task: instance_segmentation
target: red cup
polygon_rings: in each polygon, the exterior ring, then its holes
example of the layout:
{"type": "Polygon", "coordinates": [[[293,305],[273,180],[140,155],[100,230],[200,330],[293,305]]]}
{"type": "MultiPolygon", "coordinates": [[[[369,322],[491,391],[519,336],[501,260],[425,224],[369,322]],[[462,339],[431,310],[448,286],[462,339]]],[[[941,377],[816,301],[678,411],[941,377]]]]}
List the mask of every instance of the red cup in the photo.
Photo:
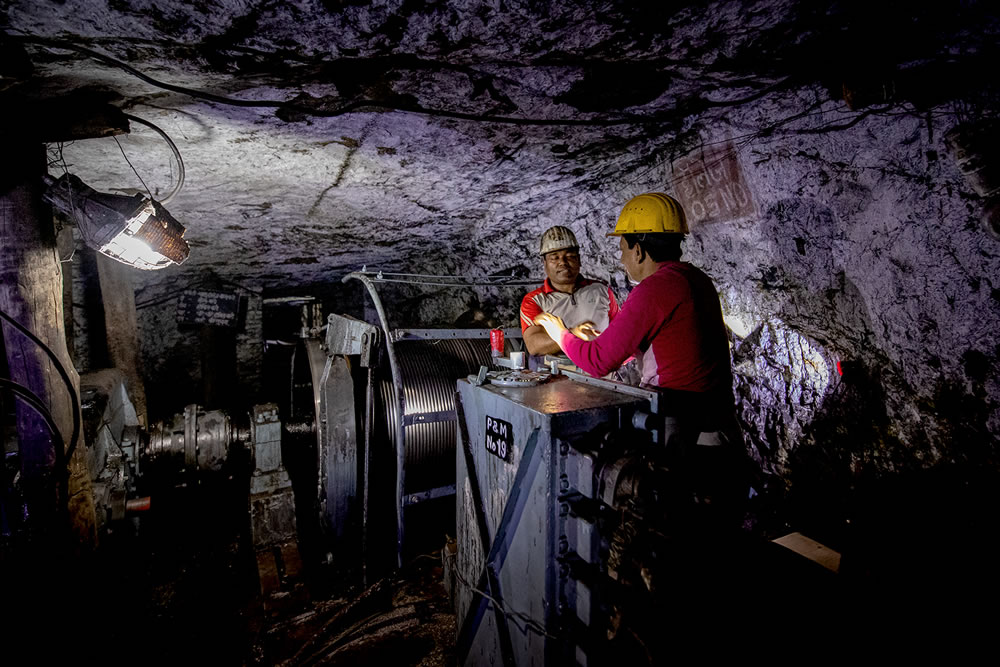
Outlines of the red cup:
{"type": "Polygon", "coordinates": [[[490,329],[490,339],[492,355],[494,357],[503,356],[504,350],[504,334],[503,329],[490,329]]]}

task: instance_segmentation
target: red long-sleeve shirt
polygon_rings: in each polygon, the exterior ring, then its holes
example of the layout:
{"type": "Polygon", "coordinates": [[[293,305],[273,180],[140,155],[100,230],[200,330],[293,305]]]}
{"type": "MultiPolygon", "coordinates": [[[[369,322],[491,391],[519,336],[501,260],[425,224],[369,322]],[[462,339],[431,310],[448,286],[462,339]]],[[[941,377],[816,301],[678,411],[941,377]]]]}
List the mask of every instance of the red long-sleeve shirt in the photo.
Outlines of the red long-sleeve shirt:
{"type": "Polygon", "coordinates": [[[589,374],[601,377],[616,369],[633,354],[641,359],[643,384],[685,391],[704,392],[732,386],[728,340],[717,293],[709,277],[697,268],[685,262],[665,262],[655,273],[641,281],[630,294],[618,314],[599,337],[592,341],[583,341],[567,331],[562,334],[561,346],[573,362],[589,374]]]}

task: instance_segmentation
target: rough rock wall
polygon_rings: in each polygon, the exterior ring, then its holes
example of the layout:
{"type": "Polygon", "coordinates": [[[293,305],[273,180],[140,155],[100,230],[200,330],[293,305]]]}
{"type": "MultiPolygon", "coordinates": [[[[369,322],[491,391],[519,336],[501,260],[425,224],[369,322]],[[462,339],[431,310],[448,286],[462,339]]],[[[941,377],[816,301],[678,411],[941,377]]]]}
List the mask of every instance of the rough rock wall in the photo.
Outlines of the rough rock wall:
{"type": "MultiPolygon", "coordinates": [[[[998,433],[998,387],[990,370],[997,356],[993,333],[999,321],[993,283],[1000,274],[996,241],[980,225],[983,209],[941,144],[940,130],[918,116],[881,116],[849,130],[748,148],[742,159],[758,203],[759,216],[721,229],[690,253],[718,279],[727,311],[747,324],[751,333],[773,317],[812,342],[828,359],[842,361],[843,383],[862,389],[871,399],[885,398],[885,417],[873,406],[843,406],[868,408],[863,415],[835,414],[851,421],[869,421],[877,436],[871,451],[851,451],[862,459],[849,462],[885,471],[908,465],[946,461],[993,462],[992,444],[998,433]]],[[[818,443],[831,436],[806,427],[801,436],[818,443]]],[[[780,437],[761,440],[778,452],[789,446],[780,437]]]]}
{"type": "MultiPolygon", "coordinates": [[[[146,385],[151,416],[162,419],[181,410],[189,403],[199,403],[213,409],[239,409],[247,411],[254,401],[261,400],[264,348],[262,296],[254,287],[225,285],[222,289],[235,293],[246,300],[246,312],[238,328],[209,331],[210,327],[185,323],[178,313],[177,296],[182,289],[153,291],[144,289],[137,298],[137,313],[144,366],[142,370],[146,385]],[[207,363],[210,369],[227,368],[226,377],[216,378],[215,395],[224,394],[226,405],[206,404],[206,378],[202,375],[207,363]],[[225,359],[207,359],[205,355],[218,355],[225,359]],[[228,392],[217,387],[230,387],[228,392]]],[[[208,289],[204,284],[193,285],[192,289],[208,289]]]]}
{"type": "Polygon", "coordinates": [[[627,197],[651,189],[677,194],[695,212],[684,258],[703,268],[717,283],[726,319],[734,333],[734,364],[741,415],[751,451],[803,515],[820,511],[845,516],[850,491],[871,481],[941,464],[997,469],[996,446],[1000,430],[1000,385],[997,380],[1000,263],[997,241],[983,227],[984,203],[961,172],[941,137],[960,120],[949,112],[875,114],[843,130],[843,111],[831,110],[778,135],[740,134],[748,126],[766,127],[796,112],[794,107],[759,108],[723,119],[692,119],[704,144],[644,175],[624,174],[607,185],[615,199],[597,195],[602,211],[590,212],[588,203],[566,202],[530,228],[481,245],[479,257],[496,258],[506,242],[523,245],[526,254],[538,233],[550,224],[569,224],[581,239],[585,273],[610,280],[621,294],[624,284],[615,249],[602,237],[627,197]],[[751,210],[724,194],[736,182],[753,196],[751,210]],[[735,159],[741,169],[735,175],[728,163],[735,159]]]}

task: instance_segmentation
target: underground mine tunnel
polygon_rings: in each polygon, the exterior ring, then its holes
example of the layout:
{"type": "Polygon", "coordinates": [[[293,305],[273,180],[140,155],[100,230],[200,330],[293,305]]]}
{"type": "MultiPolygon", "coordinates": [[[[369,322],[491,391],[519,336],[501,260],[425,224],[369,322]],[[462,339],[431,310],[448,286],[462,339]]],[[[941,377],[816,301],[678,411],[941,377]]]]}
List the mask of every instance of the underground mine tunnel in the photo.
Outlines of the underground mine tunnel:
{"type": "Polygon", "coordinates": [[[703,633],[749,630],[758,649],[806,639],[817,654],[863,642],[913,647],[940,641],[961,650],[995,620],[1000,348],[1000,94],[996,82],[1000,13],[984,0],[932,3],[751,1],[673,2],[245,0],[5,0],[0,3],[0,351],[0,596],[4,665],[55,657],[118,664],[661,665],[703,633]],[[565,318],[587,306],[603,320],[596,340],[582,341],[524,305],[565,318]],[[708,374],[698,355],[712,347],[712,409],[698,407],[709,385],[671,386],[677,367],[708,374]],[[664,270],[705,279],[674,303],[652,286],[664,270]],[[710,335],[670,334],[696,299],[710,335]],[[632,341],[624,371],[590,363],[621,340],[632,341]],[[680,258],[646,252],[663,238],[682,238],[680,258]],[[541,331],[553,347],[540,354],[531,339],[541,331]],[[656,314],[665,329],[637,330],[656,314]]]}

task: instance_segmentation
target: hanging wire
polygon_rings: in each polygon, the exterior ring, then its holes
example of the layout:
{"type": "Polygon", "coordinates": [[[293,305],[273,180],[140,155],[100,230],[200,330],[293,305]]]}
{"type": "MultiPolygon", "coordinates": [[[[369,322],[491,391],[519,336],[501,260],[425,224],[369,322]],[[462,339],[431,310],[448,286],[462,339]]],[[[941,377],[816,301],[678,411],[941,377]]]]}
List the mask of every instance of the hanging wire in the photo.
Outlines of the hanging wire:
{"type": "MultiPolygon", "coordinates": [[[[58,157],[51,164],[61,164],[64,176],[69,174],[69,169],[64,156],[64,142],[57,142],[57,151],[58,157]]],[[[72,217],[76,220],[77,214],[75,204],[75,197],[72,196],[72,183],[70,179],[66,179],[66,186],[69,194],[68,201],[70,206],[72,217]]],[[[72,262],[76,252],[76,243],[74,238],[74,245],[73,249],[68,257],[60,260],[60,263],[67,263],[72,262]]]]}
{"type": "MultiPolygon", "coordinates": [[[[171,84],[155,79],[122,61],[70,41],[26,35],[17,38],[24,42],[53,48],[77,51],[106,64],[117,67],[150,84],[159,88],[216,103],[242,107],[283,109],[315,117],[334,117],[357,111],[379,109],[419,114],[428,116],[489,123],[529,126],[572,127],[595,127],[657,125],[673,117],[673,110],[649,115],[622,114],[614,118],[580,119],[576,118],[547,119],[543,118],[523,118],[472,113],[442,109],[426,108],[414,102],[401,103],[384,100],[366,99],[354,100],[334,109],[323,109],[284,100],[246,100],[228,97],[209,92],[171,84]]],[[[790,80],[786,77],[744,98],[726,101],[704,100],[707,108],[730,107],[751,102],[779,89],[790,80]]]]}
{"type": "Polygon", "coordinates": [[[504,282],[444,282],[380,278],[375,276],[374,281],[381,283],[393,283],[415,285],[455,287],[503,287],[507,286],[514,287],[537,286],[538,281],[504,282]]]}
{"type": "Polygon", "coordinates": [[[155,79],[122,61],[69,41],[28,36],[18,38],[23,42],[42,45],[47,47],[77,51],[106,64],[117,67],[150,84],[162,89],[221,104],[255,108],[274,108],[285,109],[316,117],[335,117],[359,110],[375,108],[462,120],[505,124],[543,126],[602,126],[652,124],[662,123],[663,118],[635,116],[623,118],[585,120],[581,119],[547,119],[506,117],[427,108],[415,103],[401,104],[384,100],[364,99],[349,102],[335,109],[326,110],[311,107],[284,100],[246,100],[228,97],[205,91],[174,85],[155,79]]]}
{"type": "Polygon", "coordinates": [[[112,138],[114,139],[126,161],[132,169],[135,174],[139,179],[150,198],[152,201],[153,196],[150,190],[129,159],[117,137],[113,136],[112,138]]]}
{"type": "Polygon", "coordinates": [[[144,125],[155,131],[163,138],[170,148],[176,160],[178,169],[178,176],[177,181],[173,189],[166,196],[159,200],[160,204],[166,205],[176,196],[183,186],[185,181],[185,167],[180,153],[176,145],[166,133],[160,128],[154,124],[144,119],[128,114],[124,114],[127,119],[144,125]]]}
{"type": "Polygon", "coordinates": [[[213,275],[213,276],[197,280],[141,302],[136,302],[136,309],[141,309],[162,304],[174,298],[179,294],[191,289],[208,284],[211,285],[218,283],[231,286],[259,297],[263,296],[263,290],[259,290],[248,287],[240,283],[213,275]]]}
{"type": "MultiPolygon", "coordinates": [[[[367,275],[376,275],[408,277],[437,278],[463,280],[477,280],[481,278],[476,276],[455,276],[448,274],[434,274],[416,273],[394,272],[379,270],[374,270],[370,271],[365,268],[358,272],[367,275]]],[[[520,278],[512,275],[510,276],[491,275],[484,278],[486,279],[492,279],[500,281],[509,280],[529,280],[526,278],[520,278]]]]}
{"type": "MultiPolygon", "coordinates": [[[[713,141],[699,143],[697,148],[702,150],[706,148],[722,144],[734,143],[733,149],[717,157],[715,161],[705,165],[708,169],[733,157],[745,148],[756,142],[773,135],[783,126],[800,119],[818,115],[825,115],[830,113],[853,114],[853,118],[845,124],[830,123],[816,127],[789,131],[793,134],[811,134],[850,128],[873,113],[885,113],[895,105],[891,103],[876,109],[854,112],[845,107],[816,110],[830,100],[823,100],[810,105],[805,111],[787,116],[750,132],[713,141]]],[[[605,202],[619,196],[652,171],[665,165],[667,160],[663,159],[656,161],[627,180],[623,186],[603,197],[596,206],[579,215],[576,219],[584,218],[600,210],[605,202]]],[[[694,178],[697,174],[667,177],[667,186],[673,188],[689,179],[694,178]]]]}
{"type": "MultiPolygon", "coordinates": [[[[250,107],[284,108],[319,117],[336,116],[366,108],[380,108],[452,118],[487,122],[529,125],[568,126],[582,125],[587,126],[643,125],[663,123],[663,115],[643,116],[632,116],[628,118],[587,120],[575,119],[534,119],[501,117],[422,108],[418,105],[402,106],[371,100],[362,100],[349,103],[338,109],[326,111],[277,100],[240,100],[158,81],[125,63],[104,54],[68,41],[48,39],[28,35],[20,38],[23,42],[77,51],[105,63],[122,69],[146,82],[163,89],[222,104],[250,107]]],[[[722,142],[747,140],[737,150],[774,133],[780,126],[803,117],[828,111],[811,112],[825,102],[818,102],[804,112],[791,115],[745,135],[722,140],[722,142]]],[[[767,86],[745,98],[726,101],[705,100],[708,109],[735,106],[753,101],[778,90],[789,81],[785,78],[767,86]]],[[[622,187],[604,197],[591,209],[577,216],[577,221],[599,211],[608,200],[619,196],[652,170],[662,167],[666,160],[659,160],[644,169],[622,187]]],[[[873,113],[883,113],[886,109],[870,109],[857,113],[851,121],[841,124],[828,124],[818,127],[791,131],[797,135],[848,129],[873,113]]],[[[135,118],[138,122],[146,124],[161,134],[175,148],[162,130],[143,120],[135,118]]],[[[183,167],[177,188],[160,203],[167,203],[183,182],[183,167]]],[[[701,145],[706,147],[719,142],[710,142],[701,145]]],[[[670,179],[670,185],[676,183],[678,179],[670,179]]],[[[180,166],[179,152],[175,151],[180,166]]]]}
{"type": "MultiPolygon", "coordinates": [[[[845,113],[844,108],[824,109],[816,109],[829,101],[823,100],[812,104],[805,111],[790,115],[747,133],[714,141],[699,143],[698,148],[702,150],[716,145],[734,143],[734,148],[719,156],[705,168],[714,166],[732,158],[749,145],[766,137],[774,135],[781,127],[796,120],[816,115],[824,115],[832,112],[845,113]]],[[[651,172],[664,166],[669,158],[663,158],[655,161],[625,181],[622,186],[604,196],[590,209],[576,216],[575,220],[583,219],[601,211],[607,202],[619,197],[651,172]]],[[[817,133],[848,128],[856,124],[872,113],[881,113],[892,107],[892,103],[877,110],[868,110],[861,112],[854,112],[854,117],[846,123],[839,125],[831,123],[810,129],[790,131],[796,134],[817,133]]],[[[675,189],[681,183],[696,176],[692,175],[668,176],[666,184],[668,188],[675,189]]]]}
{"type": "Polygon", "coordinates": [[[357,273],[371,277],[377,283],[391,283],[419,285],[455,287],[503,287],[507,286],[514,287],[521,287],[537,285],[538,279],[519,278],[515,279],[505,278],[494,280],[484,280],[466,276],[449,276],[445,275],[437,276],[427,276],[437,280],[419,280],[403,278],[386,278],[385,275],[408,275],[406,274],[396,274],[381,272],[371,272],[363,270],[357,273]],[[442,282],[448,279],[452,282],[442,282]]]}
{"type": "MultiPolygon", "coordinates": [[[[474,593],[481,596],[490,602],[506,617],[513,622],[524,635],[528,629],[540,635],[553,639],[560,638],[550,633],[539,623],[525,613],[510,609],[502,602],[485,591],[479,589],[465,578],[456,564],[450,568],[461,583],[474,593]],[[517,623],[518,619],[524,623],[523,627],[517,623]]],[[[446,555],[449,560],[457,560],[455,555],[446,555]]]]}
{"type": "Polygon", "coordinates": [[[393,272],[378,270],[368,270],[366,264],[361,270],[354,273],[372,277],[377,282],[382,282],[421,285],[462,287],[469,286],[492,286],[496,287],[509,286],[520,287],[537,285],[538,279],[522,278],[511,276],[489,276],[485,277],[471,276],[456,276],[444,274],[436,274],[393,272]],[[411,280],[407,279],[412,277],[436,279],[429,281],[411,280]],[[449,280],[455,282],[437,282],[437,280],[449,280]],[[388,278],[384,276],[398,276],[402,278],[388,278]]]}
{"type": "Polygon", "coordinates": [[[387,275],[392,276],[415,277],[438,278],[470,278],[466,276],[453,276],[445,274],[435,274],[413,273],[397,272],[381,271],[383,270],[368,271],[364,268],[359,272],[368,275],[387,275]]]}

